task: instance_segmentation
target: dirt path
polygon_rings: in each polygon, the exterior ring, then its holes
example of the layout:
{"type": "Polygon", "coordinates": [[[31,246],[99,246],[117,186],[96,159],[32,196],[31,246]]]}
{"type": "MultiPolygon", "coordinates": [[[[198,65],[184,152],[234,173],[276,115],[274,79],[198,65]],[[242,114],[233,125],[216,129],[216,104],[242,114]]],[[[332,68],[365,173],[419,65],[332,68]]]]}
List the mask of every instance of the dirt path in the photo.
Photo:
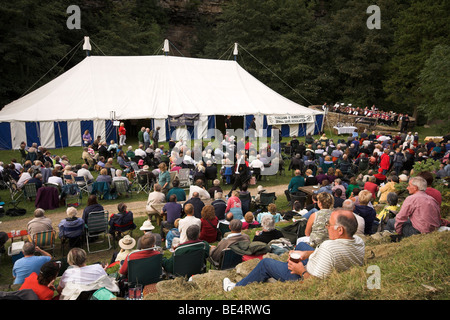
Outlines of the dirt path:
{"type": "MultiPolygon", "coordinates": [[[[22,230],[26,229],[27,224],[32,218],[32,214],[27,213],[27,215],[25,218],[11,221],[3,221],[0,225],[0,230],[6,232],[13,230],[22,230]]],[[[134,217],[146,216],[146,209],[145,211],[146,201],[132,201],[127,203],[128,210],[132,211],[134,217]]],[[[67,217],[65,212],[61,212],[57,213],[52,213],[47,216],[52,220],[54,229],[57,230],[58,225],[61,220],[67,217]]],[[[274,186],[265,187],[267,192],[276,192],[277,197],[284,196],[284,192],[287,188],[287,185],[280,185],[274,186]]],[[[104,208],[111,213],[117,211],[117,204],[113,204],[109,205],[104,205],[104,208]]],[[[256,189],[251,189],[250,191],[254,196],[256,193],[256,189]]],[[[79,212],[78,216],[81,217],[81,212],[79,212]]]]}

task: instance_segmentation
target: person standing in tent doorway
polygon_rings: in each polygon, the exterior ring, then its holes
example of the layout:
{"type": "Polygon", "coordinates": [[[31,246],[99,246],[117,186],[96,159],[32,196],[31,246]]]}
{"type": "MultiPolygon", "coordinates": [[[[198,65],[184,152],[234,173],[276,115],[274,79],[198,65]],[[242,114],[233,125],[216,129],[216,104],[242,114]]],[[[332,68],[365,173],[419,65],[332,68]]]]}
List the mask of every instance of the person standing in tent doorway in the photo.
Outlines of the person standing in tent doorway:
{"type": "Polygon", "coordinates": [[[230,130],[231,128],[231,117],[232,116],[228,115],[225,120],[225,131],[230,130]]]}
{"type": "Polygon", "coordinates": [[[154,133],[153,134],[153,140],[155,147],[158,146],[159,138],[159,133],[160,127],[157,127],[154,133]]]}
{"type": "Polygon", "coordinates": [[[119,129],[119,145],[121,146],[125,145],[126,141],[126,133],[125,124],[122,122],[121,121],[118,131],[119,129]]]}

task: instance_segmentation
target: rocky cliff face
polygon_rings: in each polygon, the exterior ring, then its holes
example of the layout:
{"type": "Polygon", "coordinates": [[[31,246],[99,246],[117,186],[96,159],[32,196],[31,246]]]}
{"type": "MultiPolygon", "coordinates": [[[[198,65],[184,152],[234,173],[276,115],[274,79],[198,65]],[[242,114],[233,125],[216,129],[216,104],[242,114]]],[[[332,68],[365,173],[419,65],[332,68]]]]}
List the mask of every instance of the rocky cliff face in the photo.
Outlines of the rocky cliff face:
{"type": "MultiPolygon", "coordinates": [[[[214,20],[214,18],[222,13],[222,5],[230,0],[159,0],[159,4],[162,8],[166,9],[169,16],[169,25],[166,32],[165,37],[171,41],[184,56],[190,56],[190,49],[193,43],[196,39],[196,26],[200,19],[207,19],[214,20]]],[[[177,51],[174,55],[180,55],[177,51]]]]}

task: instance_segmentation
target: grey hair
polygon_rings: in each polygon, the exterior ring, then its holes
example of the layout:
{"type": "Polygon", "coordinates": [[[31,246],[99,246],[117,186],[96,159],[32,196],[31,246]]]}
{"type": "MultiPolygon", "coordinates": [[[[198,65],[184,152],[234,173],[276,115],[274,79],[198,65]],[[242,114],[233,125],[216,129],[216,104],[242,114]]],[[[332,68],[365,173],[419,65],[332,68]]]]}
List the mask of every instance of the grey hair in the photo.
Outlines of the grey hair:
{"type": "Polygon", "coordinates": [[[42,217],[46,214],[45,213],[44,209],[40,208],[37,208],[34,212],[34,216],[37,217],[42,217]]]}
{"type": "Polygon", "coordinates": [[[77,214],[77,209],[74,207],[70,207],[68,208],[67,208],[66,212],[68,217],[72,218],[76,216],[77,214]]]}
{"type": "Polygon", "coordinates": [[[270,231],[274,229],[275,229],[275,222],[272,216],[270,215],[264,215],[261,220],[261,224],[264,230],[270,231]]]}
{"type": "MultiPolygon", "coordinates": [[[[351,237],[357,232],[358,223],[354,213],[350,218],[343,214],[341,214],[336,217],[336,225],[341,226],[346,230],[347,234],[351,237]]],[[[338,210],[335,211],[339,211],[339,208],[338,210]]]]}
{"type": "Polygon", "coordinates": [[[425,191],[427,188],[427,181],[423,178],[419,176],[417,176],[410,179],[411,186],[412,185],[413,185],[417,187],[419,191],[425,191]]]}

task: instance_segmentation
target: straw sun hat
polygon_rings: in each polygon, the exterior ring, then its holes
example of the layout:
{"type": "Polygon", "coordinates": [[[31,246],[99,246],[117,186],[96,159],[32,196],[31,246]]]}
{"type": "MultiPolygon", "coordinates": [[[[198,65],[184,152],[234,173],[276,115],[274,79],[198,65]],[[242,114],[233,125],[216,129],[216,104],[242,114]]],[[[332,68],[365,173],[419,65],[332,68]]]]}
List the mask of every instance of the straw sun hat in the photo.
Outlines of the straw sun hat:
{"type": "Polygon", "coordinates": [[[140,230],[144,231],[153,230],[155,228],[152,224],[150,220],[146,220],[140,228],[140,230]]]}
{"type": "Polygon", "coordinates": [[[119,244],[120,248],[124,249],[125,250],[129,250],[134,248],[136,244],[136,240],[129,235],[125,235],[122,239],[119,240],[119,244]]]}

